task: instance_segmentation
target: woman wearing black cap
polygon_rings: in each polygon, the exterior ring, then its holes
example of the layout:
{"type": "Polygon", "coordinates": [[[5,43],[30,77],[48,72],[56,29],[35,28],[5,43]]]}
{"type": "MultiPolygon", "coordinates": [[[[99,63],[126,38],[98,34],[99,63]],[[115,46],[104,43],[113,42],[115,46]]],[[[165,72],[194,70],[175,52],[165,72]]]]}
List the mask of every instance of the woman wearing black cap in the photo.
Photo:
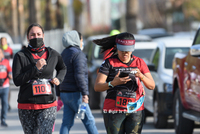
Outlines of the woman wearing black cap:
{"type": "Polygon", "coordinates": [[[128,134],[132,133],[137,134],[141,133],[143,125],[144,115],[144,105],[143,103],[145,94],[141,82],[141,80],[148,89],[153,90],[155,86],[155,84],[150,72],[145,62],[140,58],[131,54],[134,50],[135,44],[135,40],[133,35],[129,33],[125,32],[117,35],[101,39],[94,40],[93,42],[101,46],[103,52],[111,48],[115,48],[109,53],[113,53],[113,56],[105,60],[102,64],[99,70],[94,87],[95,91],[100,92],[107,90],[107,94],[104,103],[103,111],[104,119],[104,123],[108,134],[128,134]]]}
{"type": "Polygon", "coordinates": [[[28,47],[25,48],[15,54],[12,67],[13,73],[13,80],[15,85],[20,87],[18,98],[18,112],[20,121],[25,134],[39,134],[37,133],[44,134],[51,134],[54,122],[56,118],[56,108],[57,104],[56,99],[56,93],[53,85],[59,85],[63,80],[66,73],[66,67],[64,63],[60,54],[53,49],[45,46],[44,41],[44,31],[42,27],[38,24],[34,23],[28,27],[27,34],[27,39],[29,43],[28,47]],[[57,72],[54,78],[54,69],[57,72]]]}

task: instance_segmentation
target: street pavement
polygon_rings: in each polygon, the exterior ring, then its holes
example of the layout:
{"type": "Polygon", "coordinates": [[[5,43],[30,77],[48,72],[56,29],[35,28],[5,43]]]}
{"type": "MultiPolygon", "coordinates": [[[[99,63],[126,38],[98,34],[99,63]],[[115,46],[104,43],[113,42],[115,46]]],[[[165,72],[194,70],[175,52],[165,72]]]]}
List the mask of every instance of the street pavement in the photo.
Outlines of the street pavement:
{"type": "MultiPolygon", "coordinates": [[[[6,123],[7,121],[8,127],[1,127],[0,125],[0,134],[23,134],[23,132],[18,116],[17,104],[18,88],[13,85],[11,87],[11,96],[10,101],[11,109],[8,113],[6,123]]],[[[173,126],[173,120],[169,120],[169,122],[167,128],[163,129],[155,129],[153,123],[153,117],[148,117],[143,127],[142,134],[175,134],[175,132],[173,126]]],[[[106,131],[104,125],[103,118],[101,112],[101,110],[92,110],[92,112],[94,116],[96,124],[99,134],[106,134],[106,131]]],[[[83,124],[80,119],[75,119],[75,123],[70,132],[70,134],[87,134],[87,132],[83,124]]],[[[61,109],[61,110],[57,112],[57,118],[55,124],[55,129],[53,133],[54,134],[59,134],[59,130],[62,122],[62,113],[63,109],[61,109]]],[[[197,125],[195,129],[194,130],[193,134],[200,134],[200,125],[197,125]]],[[[1,103],[0,105],[0,110],[1,108],[1,103]]]]}
{"type": "MultiPolygon", "coordinates": [[[[8,125],[8,127],[1,127],[0,125],[0,134],[23,134],[23,132],[18,116],[17,104],[18,88],[13,85],[11,85],[11,94],[10,101],[11,109],[8,113],[7,115],[7,119],[6,121],[8,125]]],[[[99,134],[106,134],[106,131],[103,122],[103,118],[100,110],[92,110],[93,116],[94,114],[96,124],[99,134]]],[[[70,132],[70,134],[87,134],[87,132],[83,124],[80,119],[75,119],[75,123],[70,132]]],[[[53,133],[54,134],[59,134],[60,127],[62,122],[62,110],[63,112],[62,108],[61,110],[57,112],[57,118],[55,124],[55,129],[53,133]]],[[[0,104],[0,108],[1,110],[1,106],[0,104]]]]}

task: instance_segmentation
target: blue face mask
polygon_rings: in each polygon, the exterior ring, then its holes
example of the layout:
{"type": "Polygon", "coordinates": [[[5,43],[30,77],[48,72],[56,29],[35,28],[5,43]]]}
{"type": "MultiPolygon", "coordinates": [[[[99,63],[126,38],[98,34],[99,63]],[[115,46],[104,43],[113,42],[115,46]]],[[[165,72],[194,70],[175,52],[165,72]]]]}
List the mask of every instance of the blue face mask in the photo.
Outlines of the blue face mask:
{"type": "Polygon", "coordinates": [[[140,97],[140,99],[136,102],[129,102],[127,106],[127,112],[130,113],[131,113],[139,109],[142,105],[144,101],[144,96],[140,97]]]}

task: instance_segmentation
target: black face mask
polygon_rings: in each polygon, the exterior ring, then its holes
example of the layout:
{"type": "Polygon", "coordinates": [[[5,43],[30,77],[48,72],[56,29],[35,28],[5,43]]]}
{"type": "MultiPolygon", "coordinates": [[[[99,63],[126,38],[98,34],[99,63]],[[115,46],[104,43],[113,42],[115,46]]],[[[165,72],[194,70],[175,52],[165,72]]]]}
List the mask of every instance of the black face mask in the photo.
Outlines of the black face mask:
{"type": "Polygon", "coordinates": [[[35,39],[30,39],[29,41],[30,45],[34,48],[39,48],[44,44],[43,39],[44,38],[33,38],[35,39]]]}

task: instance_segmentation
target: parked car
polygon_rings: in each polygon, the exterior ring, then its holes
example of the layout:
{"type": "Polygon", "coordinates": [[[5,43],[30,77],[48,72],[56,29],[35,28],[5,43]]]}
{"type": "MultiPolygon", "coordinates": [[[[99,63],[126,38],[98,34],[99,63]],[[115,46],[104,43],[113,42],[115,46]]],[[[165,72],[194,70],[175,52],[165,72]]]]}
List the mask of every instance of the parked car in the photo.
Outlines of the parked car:
{"type": "Polygon", "coordinates": [[[133,51],[133,55],[134,55],[143,59],[146,63],[147,64],[149,64],[151,55],[154,50],[157,46],[157,43],[155,42],[136,42],[135,46],[135,50],[133,51]]]}
{"type": "MultiPolygon", "coordinates": [[[[15,44],[10,44],[9,46],[12,48],[13,52],[13,58],[15,54],[22,49],[22,45],[19,43],[15,44]]],[[[10,64],[12,68],[12,63],[13,59],[10,59],[10,64]]]]}
{"type": "Polygon", "coordinates": [[[173,60],[173,87],[172,85],[173,91],[173,99],[171,98],[173,101],[173,109],[174,125],[176,134],[191,134],[193,133],[194,125],[195,127],[194,122],[200,122],[200,73],[200,27],[197,31],[193,42],[188,53],[176,53],[173,60]]]}
{"type": "Polygon", "coordinates": [[[167,127],[168,119],[172,114],[172,104],[173,102],[171,98],[172,98],[172,61],[174,56],[176,52],[188,52],[190,47],[192,43],[192,40],[187,38],[169,37],[164,37],[162,38],[158,38],[154,41],[158,43],[157,48],[154,50],[150,59],[151,67],[149,64],[149,68],[156,85],[154,90],[149,90],[145,87],[144,87],[146,94],[145,100],[144,103],[145,111],[147,111],[153,114],[154,120],[154,126],[157,128],[163,128],[167,127]]]}
{"type": "MultiPolygon", "coordinates": [[[[95,35],[97,36],[92,36],[88,38],[87,38],[83,52],[87,55],[88,61],[88,70],[89,88],[89,93],[90,91],[89,100],[89,104],[92,109],[102,109],[104,100],[106,95],[106,91],[102,92],[95,92],[94,89],[94,84],[97,76],[98,70],[103,61],[103,55],[101,52],[100,47],[92,42],[92,40],[109,36],[110,35],[95,35]]],[[[141,35],[135,35],[134,33],[134,36],[136,40],[136,44],[135,48],[134,55],[144,58],[145,61],[148,62],[150,56],[152,51],[154,50],[157,45],[156,43],[150,41],[152,40],[149,36],[141,35]]]]}
{"type": "Polygon", "coordinates": [[[172,35],[175,37],[179,37],[191,39],[193,40],[196,33],[196,31],[183,31],[181,32],[176,32],[172,35]]]}
{"type": "Polygon", "coordinates": [[[163,28],[146,28],[148,29],[143,29],[138,31],[138,34],[141,35],[146,35],[151,37],[152,39],[157,38],[169,36],[172,36],[173,34],[168,32],[163,28]]]}
{"type": "Polygon", "coordinates": [[[92,36],[88,37],[84,44],[85,44],[84,47],[83,51],[86,55],[87,56],[88,68],[88,79],[89,97],[89,104],[91,109],[99,109],[100,105],[100,92],[95,92],[94,87],[95,80],[97,75],[97,72],[100,66],[103,61],[103,54],[100,53],[100,47],[92,42],[95,39],[100,39],[108,36],[110,35],[94,35],[96,36],[92,36]]]}

